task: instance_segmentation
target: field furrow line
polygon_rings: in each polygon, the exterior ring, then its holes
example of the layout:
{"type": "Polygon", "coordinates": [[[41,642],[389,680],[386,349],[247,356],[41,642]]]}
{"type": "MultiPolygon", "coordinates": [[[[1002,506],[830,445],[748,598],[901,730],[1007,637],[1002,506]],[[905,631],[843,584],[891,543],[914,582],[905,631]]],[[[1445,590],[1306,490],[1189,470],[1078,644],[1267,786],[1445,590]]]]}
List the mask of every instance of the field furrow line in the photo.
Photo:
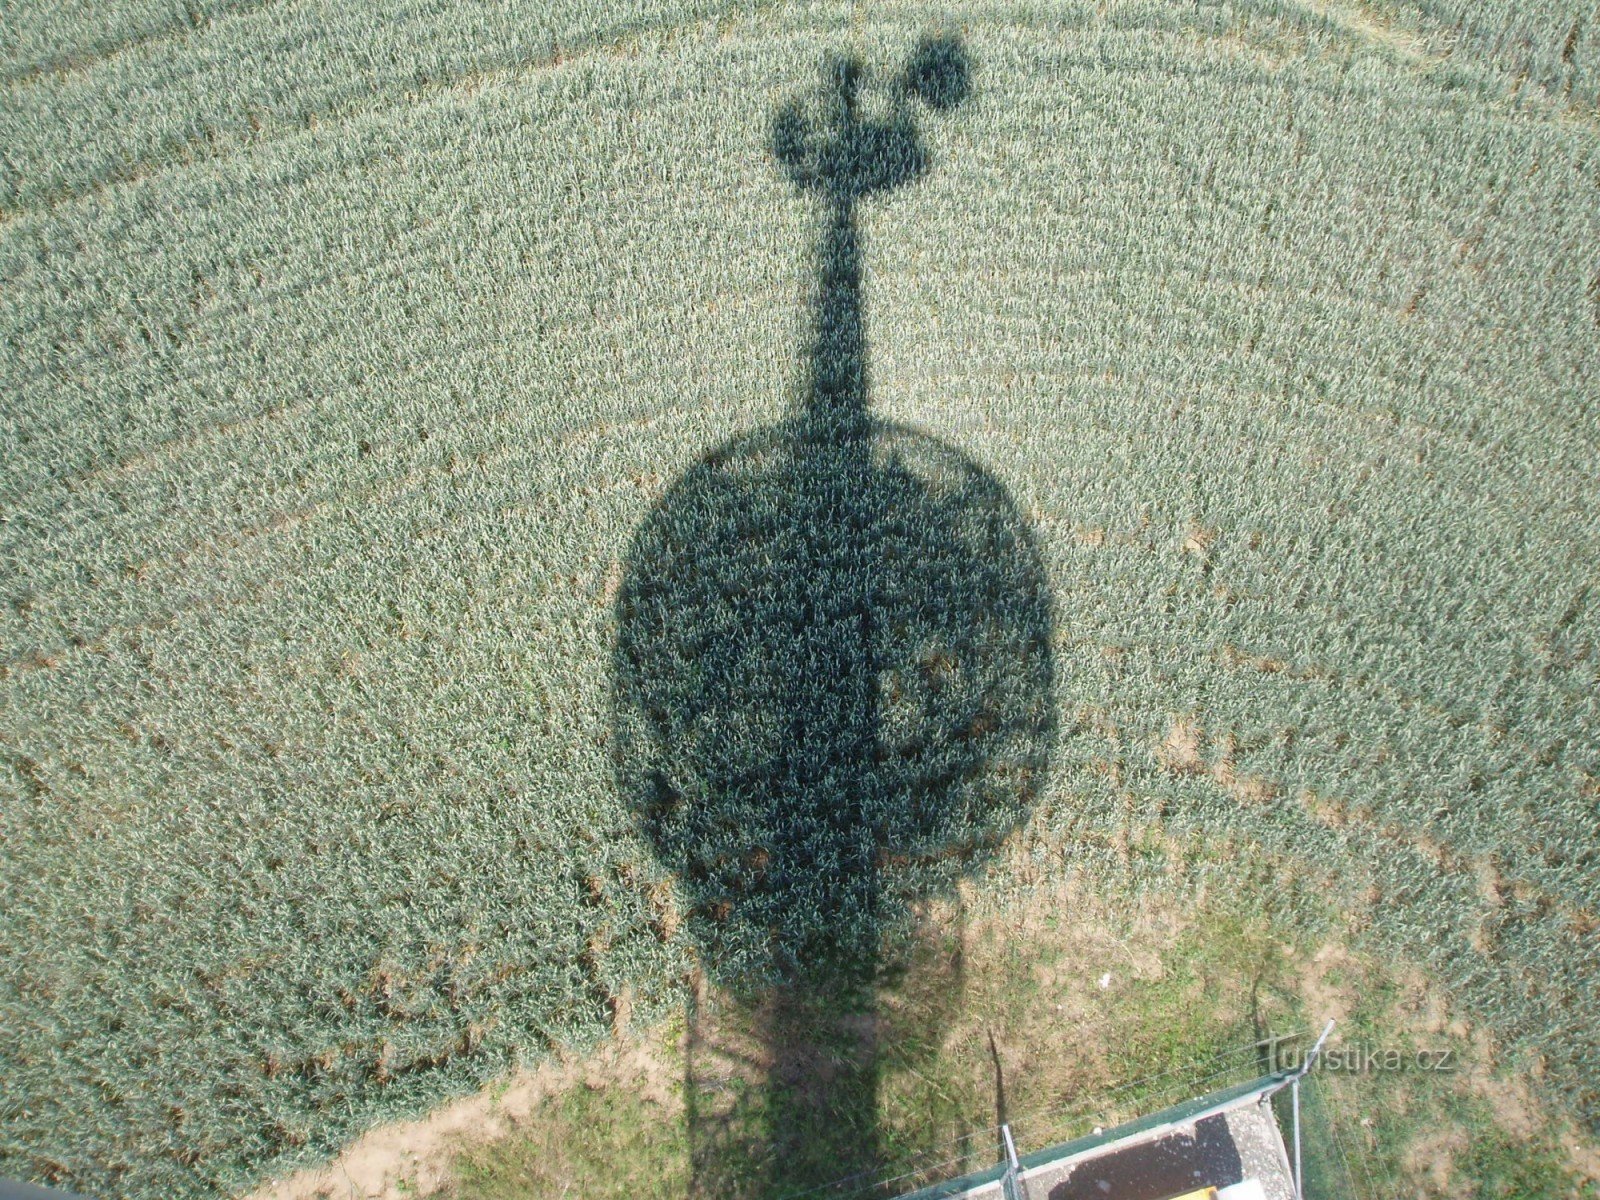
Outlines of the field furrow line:
{"type": "Polygon", "coordinates": [[[303,127],[249,136],[205,134],[168,148],[158,156],[132,157],[112,172],[50,189],[31,202],[0,205],[0,230],[7,222],[54,213],[77,202],[97,202],[110,190],[147,181],[168,172],[223,161],[241,154],[267,150],[327,125],[336,128],[365,120],[381,120],[450,97],[468,98],[491,84],[524,82],[595,55],[625,51],[649,35],[692,29],[714,30],[729,11],[755,13],[786,6],[789,0],[735,0],[709,16],[631,22],[581,37],[544,58],[504,64],[425,84],[394,99],[375,104],[334,106],[309,113],[303,127]]]}
{"type": "Polygon", "coordinates": [[[202,12],[192,7],[185,18],[164,28],[152,29],[122,42],[85,51],[36,60],[26,65],[7,64],[0,72],[0,88],[20,90],[47,78],[58,80],[92,70],[125,54],[165,43],[182,41],[220,22],[254,14],[274,5],[291,6],[300,0],[221,0],[215,6],[202,12]]]}
{"type": "MultiPolygon", "coordinates": [[[[245,547],[261,554],[273,539],[286,538],[319,519],[349,511],[353,504],[366,508],[386,507],[426,487],[431,480],[465,471],[484,472],[528,448],[514,442],[475,456],[469,466],[457,466],[447,462],[414,469],[351,494],[331,496],[295,511],[275,513],[262,524],[207,537],[166,560],[141,564],[141,574],[170,573],[174,576],[214,570],[218,561],[245,547]]],[[[156,631],[168,624],[174,615],[203,608],[209,601],[197,600],[174,607],[153,620],[105,626],[92,635],[34,650],[0,665],[0,678],[57,668],[79,656],[94,653],[109,639],[142,631],[156,631]]],[[[688,418],[714,411],[715,405],[702,408],[676,407],[627,420],[599,422],[563,433],[546,452],[554,453],[626,431],[643,431],[675,417],[688,418]]],[[[502,506],[496,509],[536,515],[565,503],[568,497],[551,496],[534,505],[502,506]]],[[[321,565],[330,571],[342,563],[364,560],[366,551],[356,548],[321,565]]],[[[610,480],[605,487],[619,491],[636,486],[629,480],[610,480]]]]}

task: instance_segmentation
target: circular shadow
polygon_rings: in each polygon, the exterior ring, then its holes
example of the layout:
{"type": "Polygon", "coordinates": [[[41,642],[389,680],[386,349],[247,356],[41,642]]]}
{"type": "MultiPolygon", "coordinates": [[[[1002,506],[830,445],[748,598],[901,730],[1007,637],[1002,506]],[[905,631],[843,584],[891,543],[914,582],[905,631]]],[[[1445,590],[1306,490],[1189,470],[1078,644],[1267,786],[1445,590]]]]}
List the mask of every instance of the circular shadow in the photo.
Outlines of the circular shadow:
{"type": "Polygon", "coordinates": [[[1050,594],[1033,536],[1000,483],[957,450],[917,430],[855,413],[827,420],[813,412],[736,439],[705,456],[673,485],[634,536],[616,603],[614,715],[618,782],[642,829],[690,902],[688,922],[708,974],[724,985],[761,984],[871,971],[884,933],[913,901],[970,870],[1023,819],[1044,776],[1054,735],[1050,594]]]}

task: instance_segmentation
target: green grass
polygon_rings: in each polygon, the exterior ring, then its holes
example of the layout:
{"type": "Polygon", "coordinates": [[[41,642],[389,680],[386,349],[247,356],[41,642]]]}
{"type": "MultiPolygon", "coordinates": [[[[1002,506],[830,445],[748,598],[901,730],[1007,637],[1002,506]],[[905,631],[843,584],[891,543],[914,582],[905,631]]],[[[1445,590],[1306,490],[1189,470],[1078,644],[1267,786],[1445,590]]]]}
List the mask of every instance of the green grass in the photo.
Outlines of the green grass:
{"type": "Polygon", "coordinates": [[[1473,1195],[1480,1200],[1508,1200],[1512,1197],[1568,1195],[1575,1182],[1560,1157],[1548,1148],[1505,1136],[1489,1134],[1474,1143],[1462,1167],[1464,1176],[1473,1181],[1473,1195]]]}
{"type": "Polygon", "coordinates": [[[494,1152],[467,1155],[459,1162],[457,1187],[466,1196],[513,1198],[534,1195],[560,1195],[564,1187],[590,1194],[611,1194],[621,1197],[684,1194],[688,1184],[688,1160],[682,1123],[661,1120],[660,1109],[628,1089],[617,1087],[594,1090],[579,1085],[539,1115],[547,1133],[539,1141],[523,1138],[494,1152]]]}
{"type": "MultiPolygon", "coordinates": [[[[0,446],[0,1172],[118,1197],[226,1195],[561,1048],[599,1045],[625,991],[642,1021],[676,1010],[694,962],[685,895],[638,835],[613,780],[610,660],[619,565],[654,504],[707,450],[787,416],[802,378],[816,214],[767,154],[773,111],[814,83],[824,48],[847,48],[887,73],[925,30],[926,6],[630,4],[599,24],[579,6],[142,5],[95,10],[29,3],[9,9],[0,52],[0,446]]],[[[989,3],[949,7],[976,61],[972,101],[928,126],[929,175],[861,210],[872,411],[952,445],[1001,482],[1037,537],[1056,612],[1053,767],[1020,837],[1031,872],[1079,881],[1132,910],[1164,898],[1237,893],[1287,941],[1335,934],[1425,973],[1510,1054],[1542,1055],[1552,1112],[1600,1120],[1600,1036],[1589,1000],[1597,959],[1595,476],[1597,144],[1590,18],[1563,4],[1383,6],[1424,52],[1399,49],[1353,6],[989,3]]]]}

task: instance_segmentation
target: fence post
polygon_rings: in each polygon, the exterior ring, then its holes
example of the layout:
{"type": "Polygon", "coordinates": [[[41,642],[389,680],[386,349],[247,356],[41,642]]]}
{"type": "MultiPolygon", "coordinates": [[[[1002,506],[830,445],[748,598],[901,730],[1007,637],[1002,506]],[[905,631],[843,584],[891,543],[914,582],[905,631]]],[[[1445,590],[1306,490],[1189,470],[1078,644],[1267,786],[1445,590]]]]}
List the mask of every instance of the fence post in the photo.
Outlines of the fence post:
{"type": "Polygon", "coordinates": [[[1300,1121],[1300,1078],[1296,1077],[1291,1086],[1293,1121],[1294,1177],[1294,1191],[1296,1200],[1304,1200],[1302,1176],[1301,1134],[1300,1121]]]}
{"type": "Polygon", "coordinates": [[[1295,1200],[1304,1200],[1302,1167],[1300,1107],[1300,1082],[1309,1073],[1325,1042],[1335,1026],[1335,1021],[1330,1019],[1315,1043],[1293,1076],[1291,1086],[1294,1163],[1294,1190],[1295,1200]]]}
{"type": "Polygon", "coordinates": [[[1004,1200],[1023,1200],[1020,1185],[1020,1165],[1008,1122],[1000,1127],[1007,1159],[1007,1168],[1002,1180],[1002,1191],[1004,1200]]]}

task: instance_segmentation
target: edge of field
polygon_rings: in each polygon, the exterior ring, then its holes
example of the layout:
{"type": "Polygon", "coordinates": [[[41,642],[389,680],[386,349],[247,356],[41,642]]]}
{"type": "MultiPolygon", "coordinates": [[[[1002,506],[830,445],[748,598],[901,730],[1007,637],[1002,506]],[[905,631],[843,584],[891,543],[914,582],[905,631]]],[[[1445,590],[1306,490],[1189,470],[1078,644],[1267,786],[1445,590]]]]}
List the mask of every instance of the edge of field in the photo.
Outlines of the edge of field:
{"type": "MultiPolygon", "coordinates": [[[[1398,969],[1337,940],[1290,945],[1234,898],[1144,903],[1136,916],[1113,910],[1078,884],[1049,884],[999,900],[984,900],[968,885],[959,898],[923,907],[923,924],[946,949],[932,960],[961,963],[959,980],[935,966],[883,993],[878,1006],[879,1112],[886,1145],[927,1150],[965,1138],[975,1165],[986,1165],[998,1101],[1029,1151],[1121,1119],[1130,1111],[1107,1098],[1134,1080],[1166,1077],[1161,1089],[1142,1093],[1148,1108],[1254,1074],[1260,1058],[1250,1047],[1262,1036],[1309,1029],[1333,1017],[1346,1047],[1449,1049],[1455,1071],[1322,1074],[1317,1080],[1332,1183],[1371,1196],[1600,1196],[1600,1143],[1541,1103],[1532,1085],[1539,1063],[1504,1060],[1487,1032],[1454,1013],[1447,998],[1416,969],[1398,969]]],[[[500,1200],[581,1190],[589,1198],[686,1195],[690,1187],[685,1020],[634,1028],[623,1010],[617,1037],[595,1054],[571,1053],[438,1109],[423,1119],[380,1126],[351,1144],[334,1162],[263,1186],[247,1200],[326,1200],[344,1196],[500,1200]]],[[[758,1096],[763,1065],[758,1052],[742,1085],[758,1096]]]]}

